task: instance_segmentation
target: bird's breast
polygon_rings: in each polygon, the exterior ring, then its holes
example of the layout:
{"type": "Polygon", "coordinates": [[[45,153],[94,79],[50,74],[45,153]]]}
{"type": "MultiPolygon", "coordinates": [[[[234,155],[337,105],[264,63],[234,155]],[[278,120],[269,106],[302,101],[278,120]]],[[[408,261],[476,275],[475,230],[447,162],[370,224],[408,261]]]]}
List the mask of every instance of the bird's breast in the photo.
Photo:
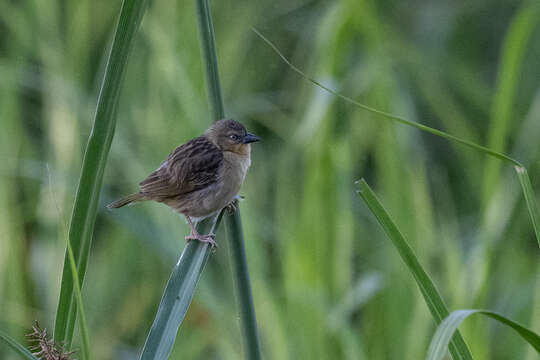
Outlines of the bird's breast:
{"type": "Polygon", "coordinates": [[[193,203],[197,206],[192,206],[181,211],[181,212],[193,217],[201,219],[218,211],[229,204],[238,193],[243,182],[248,169],[250,165],[250,154],[242,155],[230,152],[225,152],[223,162],[220,168],[219,173],[218,181],[205,189],[197,192],[194,196],[193,203]]]}
{"type": "Polygon", "coordinates": [[[225,187],[230,187],[230,191],[235,192],[234,197],[239,190],[244,180],[251,163],[250,152],[247,152],[247,154],[241,154],[230,152],[224,152],[224,161],[222,167],[220,176],[220,180],[227,186],[225,187]]]}

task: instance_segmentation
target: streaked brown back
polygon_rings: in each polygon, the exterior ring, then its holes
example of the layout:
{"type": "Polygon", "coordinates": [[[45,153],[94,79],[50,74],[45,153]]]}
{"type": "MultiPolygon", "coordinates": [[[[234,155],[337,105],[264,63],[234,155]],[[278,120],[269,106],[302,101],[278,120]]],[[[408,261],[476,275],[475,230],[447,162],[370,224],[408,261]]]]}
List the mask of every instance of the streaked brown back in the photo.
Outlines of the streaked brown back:
{"type": "Polygon", "coordinates": [[[168,198],[175,197],[194,191],[198,190],[210,185],[218,180],[219,169],[223,162],[223,155],[220,149],[211,142],[208,138],[201,136],[190,141],[176,148],[161,165],[161,166],[140,183],[140,192],[147,198],[162,201],[168,198]]]}

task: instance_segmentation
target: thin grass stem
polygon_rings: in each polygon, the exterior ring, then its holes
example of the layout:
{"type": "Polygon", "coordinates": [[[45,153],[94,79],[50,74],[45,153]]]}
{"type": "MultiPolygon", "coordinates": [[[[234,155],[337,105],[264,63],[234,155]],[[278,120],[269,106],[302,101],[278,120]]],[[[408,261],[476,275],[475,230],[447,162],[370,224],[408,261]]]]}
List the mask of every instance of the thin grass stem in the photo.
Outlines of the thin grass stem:
{"type": "MultiPolygon", "coordinates": [[[[245,252],[244,239],[239,210],[235,211],[231,216],[227,216],[225,220],[228,231],[227,236],[231,243],[231,253],[235,271],[236,287],[239,303],[240,318],[244,336],[245,359],[261,359],[261,353],[260,344],[258,336],[256,317],[251,290],[247,261],[245,252]]],[[[222,99],[214,32],[210,6],[208,0],[197,0],[197,8],[203,60],[205,64],[208,95],[213,118],[216,121],[225,117],[224,107],[222,99]]]]}
{"type": "Polygon", "coordinates": [[[530,182],[526,168],[517,160],[509,156],[486,147],[433,128],[406,119],[374,108],[361,103],[347,96],[341,94],[331,89],[310,77],[305,73],[289,61],[277,47],[268,39],[252,26],[252,31],[264,41],[289,67],[303,78],[320,88],[358,107],[367,111],[397,122],[410,126],[429,133],[461,144],[486,154],[490,156],[513,164],[518,175],[524,196],[526,200],[528,210],[531,221],[535,230],[535,235],[540,248],[540,213],[534,192],[531,186],[527,186],[530,182]]]}

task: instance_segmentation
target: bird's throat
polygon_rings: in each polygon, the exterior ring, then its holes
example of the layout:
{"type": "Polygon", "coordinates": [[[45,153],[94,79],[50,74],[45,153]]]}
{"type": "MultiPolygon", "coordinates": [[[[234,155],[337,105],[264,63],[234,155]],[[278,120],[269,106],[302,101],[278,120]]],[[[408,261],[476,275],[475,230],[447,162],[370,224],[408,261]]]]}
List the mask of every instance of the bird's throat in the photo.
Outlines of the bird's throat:
{"type": "Polygon", "coordinates": [[[236,145],[232,145],[227,151],[229,151],[239,155],[248,156],[249,156],[251,151],[251,147],[250,144],[234,144],[236,145]]]}

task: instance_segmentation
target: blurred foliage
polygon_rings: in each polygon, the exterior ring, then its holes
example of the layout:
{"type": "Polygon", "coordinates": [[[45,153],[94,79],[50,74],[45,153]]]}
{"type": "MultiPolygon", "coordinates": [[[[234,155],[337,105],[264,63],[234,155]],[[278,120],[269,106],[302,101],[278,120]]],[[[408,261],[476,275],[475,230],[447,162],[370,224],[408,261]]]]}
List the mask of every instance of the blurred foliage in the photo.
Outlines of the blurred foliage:
{"type": "MultiPolygon", "coordinates": [[[[410,274],[366,207],[355,195],[353,182],[362,176],[372,185],[436,283],[450,309],[481,307],[499,312],[539,332],[540,273],[537,245],[517,179],[508,165],[489,172],[497,178],[485,180],[486,157],[465,148],[385,120],[355,108],[310,85],[288,69],[266,45],[249,30],[252,25],[272,40],[292,61],[318,80],[364,103],[487,145],[502,128],[494,109],[510,106],[510,118],[498,148],[527,165],[535,190],[540,193],[540,50],[538,18],[524,47],[522,58],[513,74],[512,100],[500,98],[503,51],[519,51],[519,46],[502,46],[517,14],[536,1],[434,1],[314,0],[238,1],[226,0],[212,2],[226,112],[265,140],[254,146],[252,167],[242,191],[247,200],[242,203],[247,252],[263,350],[266,359],[423,359],[435,326],[410,274]]],[[[104,67],[104,59],[120,4],[101,0],[0,2],[0,200],[0,327],[20,340],[36,318],[48,329],[53,327],[65,246],[61,223],[69,218],[104,67]],[[63,213],[57,214],[49,187],[46,165],[51,168],[52,185],[63,213]]],[[[198,42],[194,1],[154,1],[144,19],[132,53],[118,109],[118,124],[106,172],[85,286],[83,291],[92,342],[92,354],[98,359],[130,359],[136,357],[148,332],[169,274],[183,246],[188,227],[181,218],[160,204],[145,203],[110,213],[103,206],[112,199],[135,190],[137,185],[175,146],[203,132],[210,122],[198,42]]],[[[222,242],[202,277],[196,297],[181,328],[171,359],[239,359],[241,348],[227,243],[222,242]]],[[[537,355],[513,333],[494,322],[473,318],[461,328],[475,359],[534,359],[537,355]]],[[[12,359],[8,349],[1,347],[0,358],[12,359]]]]}

